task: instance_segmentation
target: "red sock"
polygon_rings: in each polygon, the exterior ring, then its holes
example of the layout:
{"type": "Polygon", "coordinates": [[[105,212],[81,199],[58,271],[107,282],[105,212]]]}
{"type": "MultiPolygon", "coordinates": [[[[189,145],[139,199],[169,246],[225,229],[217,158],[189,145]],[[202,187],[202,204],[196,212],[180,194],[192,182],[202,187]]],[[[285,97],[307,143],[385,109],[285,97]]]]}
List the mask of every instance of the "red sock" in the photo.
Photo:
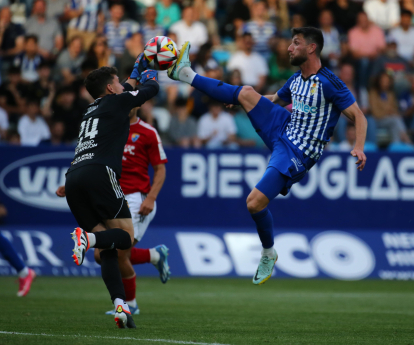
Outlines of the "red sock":
{"type": "Polygon", "coordinates": [[[131,255],[130,260],[132,265],[148,263],[150,263],[150,253],[149,249],[145,249],[137,248],[133,247],[131,250],[131,255]]]}
{"type": "Polygon", "coordinates": [[[133,276],[135,277],[129,278],[122,278],[122,280],[124,287],[126,299],[126,301],[131,301],[135,299],[136,293],[136,275],[133,276]]]}

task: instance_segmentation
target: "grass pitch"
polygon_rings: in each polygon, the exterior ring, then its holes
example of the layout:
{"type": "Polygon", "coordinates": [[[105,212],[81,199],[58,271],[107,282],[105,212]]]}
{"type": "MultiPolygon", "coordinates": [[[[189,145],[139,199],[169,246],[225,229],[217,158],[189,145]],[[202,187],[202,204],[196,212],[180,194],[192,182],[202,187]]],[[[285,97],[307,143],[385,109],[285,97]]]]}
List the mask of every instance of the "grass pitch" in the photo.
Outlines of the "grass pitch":
{"type": "Polygon", "coordinates": [[[103,314],[112,307],[102,280],[95,278],[63,278],[39,277],[35,282],[29,295],[23,298],[16,298],[17,286],[12,278],[1,277],[0,281],[0,344],[100,344],[193,344],[281,344],[414,344],[414,282],[388,281],[369,281],[347,282],[328,280],[287,280],[271,279],[263,286],[254,286],[249,279],[232,279],[174,278],[163,286],[158,279],[146,278],[137,280],[137,298],[142,314],[134,317],[138,328],[122,330],[116,328],[113,317],[103,314]],[[16,332],[25,334],[7,334],[2,332],[16,332]]]}

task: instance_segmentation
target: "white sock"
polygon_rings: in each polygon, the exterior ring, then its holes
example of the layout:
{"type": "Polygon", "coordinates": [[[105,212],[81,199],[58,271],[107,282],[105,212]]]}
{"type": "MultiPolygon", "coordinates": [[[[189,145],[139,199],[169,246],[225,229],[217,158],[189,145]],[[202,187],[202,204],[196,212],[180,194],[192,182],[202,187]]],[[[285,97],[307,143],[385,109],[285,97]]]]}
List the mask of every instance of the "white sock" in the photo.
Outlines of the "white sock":
{"type": "Polygon", "coordinates": [[[262,256],[275,257],[275,251],[273,247],[269,248],[266,248],[268,249],[263,248],[261,254],[262,252],[262,256]]]}
{"type": "Polygon", "coordinates": [[[129,312],[130,311],[129,308],[128,304],[123,300],[119,298],[115,298],[114,303],[115,308],[117,308],[120,304],[124,309],[125,310],[129,312]]]}
{"type": "Polygon", "coordinates": [[[194,79],[197,74],[190,68],[192,67],[184,67],[179,71],[179,75],[178,76],[180,81],[185,82],[191,85],[194,79]]]}
{"type": "Polygon", "coordinates": [[[28,276],[29,272],[29,270],[27,266],[24,268],[19,272],[18,273],[19,278],[26,278],[28,276]]]}
{"type": "Polygon", "coordinates": [[[130,301],[126,301],[126,302],[128,305],[129,306],[135,308],[137,307],[137,304],[136,299],[134,299],[130,301]]]}
{"type": "Polygon", "coordinates": [[[94,247],[96,243],[96,238],[95,234],[91,233],[87,233],[89,244],[90,248],[94,247]]]}
{"type": "Polygon", "coordinates": [[[160,259],[160,255],[158,251],[157,252],[155,248],[151,248],[150,250],[149,248],[150,256],[150,262],[155,265],[157,264],[160,259]]]}

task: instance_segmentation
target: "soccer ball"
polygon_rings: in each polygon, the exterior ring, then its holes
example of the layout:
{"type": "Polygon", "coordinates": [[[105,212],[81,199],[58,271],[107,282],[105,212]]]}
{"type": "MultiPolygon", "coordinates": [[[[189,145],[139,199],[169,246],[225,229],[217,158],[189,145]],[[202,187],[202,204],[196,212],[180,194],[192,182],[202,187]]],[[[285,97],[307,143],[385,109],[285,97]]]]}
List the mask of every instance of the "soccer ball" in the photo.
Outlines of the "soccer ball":
{"type": "Polygon", "coordinates": [[[144,54],[148,61],[151,69],[160,70],[166,70],[172,66],[176,61],[178,56],[178,52],[176,44],[171,38],[164,36],[156,36],[149,40],[146,44],[144,50],[144,54]]]}

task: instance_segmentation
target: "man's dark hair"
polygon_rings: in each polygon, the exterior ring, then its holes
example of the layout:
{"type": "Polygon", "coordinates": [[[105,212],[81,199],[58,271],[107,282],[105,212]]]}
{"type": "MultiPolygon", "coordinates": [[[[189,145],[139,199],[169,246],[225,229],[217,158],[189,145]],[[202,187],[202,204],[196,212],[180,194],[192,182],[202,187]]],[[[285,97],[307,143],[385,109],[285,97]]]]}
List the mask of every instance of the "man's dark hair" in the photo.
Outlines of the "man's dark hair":
{"type": "Polygon", "coordinates": [[[298,28],[293,28],[292,31],[292,38],[296,35],[302,34],[304,38],[309,44],[311,43],[315,43],[317,47],[316,48],[316,53],[318,57],[319,57],[324,45],[324,40],[323,35],[321,30],[313,27],[302,27],[298,28]]]}
{"type": "Polygon", "coordinates": [[[412,16],[412,12],[411,11],[406,9],[402,9],[400,14],[401,16],[406,15],[410,16],[410,17],[412,16]]]}
{"type": "Polygon", "coordinates": [[[105,94],[106,86],[111,83],[114,77],[118,72],[115,67],[108,67],[104,66],[89,73],[84,83],[87,90],[94,99],[96,99],[105,94]]]}
{"type": "Polygon", "coordinates": [[[34,40],[37,45],[38,41],[38,37],[35,35],[26,35],[24,41],[25,39],[25,43],[26,43],[30,40],[34,40]]]}

